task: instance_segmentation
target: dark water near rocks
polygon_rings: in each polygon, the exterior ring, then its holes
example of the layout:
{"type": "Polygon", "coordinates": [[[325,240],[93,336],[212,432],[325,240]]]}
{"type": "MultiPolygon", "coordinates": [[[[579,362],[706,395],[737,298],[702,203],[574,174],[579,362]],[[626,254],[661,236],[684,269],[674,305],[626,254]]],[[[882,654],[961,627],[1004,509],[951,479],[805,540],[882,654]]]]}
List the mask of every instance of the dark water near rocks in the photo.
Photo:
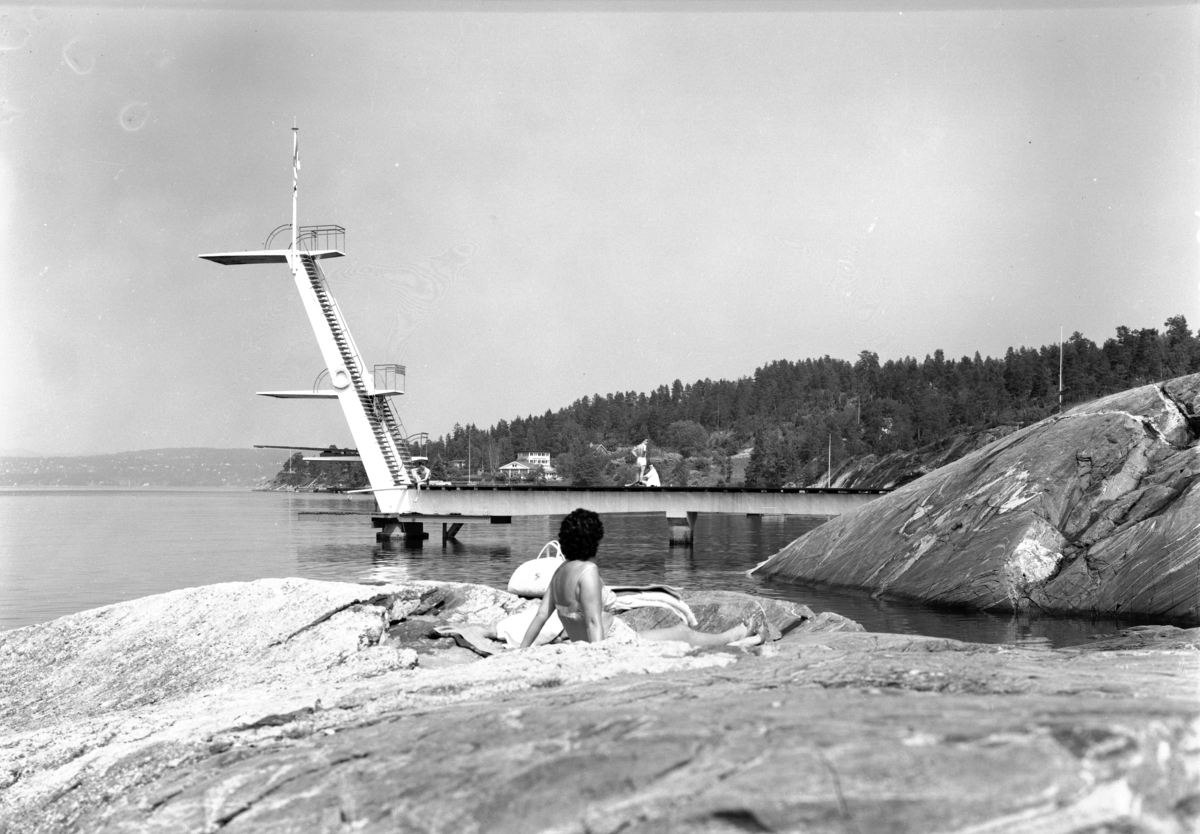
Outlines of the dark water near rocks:
{"type": "MultiPolygon", "coordinates": [[[[558,517],[515,518],[512,525],[466,524],[456,540],[442,544],[439,527],[426,526],[431,538],[420,547],[376,543],[369,517],[373,501],[360,497],[218,491],[32,489],[0,491],[0,630],[24,626],[82,610],[165,591],[211,583],[288,576],[347,581],[402,581],[408,579],[465,581],[505,588],[511,572],[557,533],[558,517]]],[[[1048,647],[1079,644],[1130,624],[1124,621],[1017,617],[935,610],[916,605],[876,600],[859,593],[763,581],[746,577],[744,572],[824,520],[815,518],[700,515],[692,548],[668,546],[666,520],[659,514],[605,516],[606,536],[596,561],[609,584],[667,583],[689,589],[734,590],[801,602],[817,612],[833,611],[862,623],[869,631],[924,634],[971,641],[1048,647]]]]}

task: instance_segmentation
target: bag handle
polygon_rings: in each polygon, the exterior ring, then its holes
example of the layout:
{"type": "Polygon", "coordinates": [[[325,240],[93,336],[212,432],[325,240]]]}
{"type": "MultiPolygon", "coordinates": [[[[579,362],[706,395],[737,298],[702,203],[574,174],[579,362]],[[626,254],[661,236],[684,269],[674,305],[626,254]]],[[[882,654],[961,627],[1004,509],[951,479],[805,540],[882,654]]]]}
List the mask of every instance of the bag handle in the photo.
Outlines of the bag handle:
{"type": "Polygon", "coordinates": [[[565,557],[557,540],[551,540],[543,547],[536,558],[540,559],[544,557],[556,559],[565,561],[565,557]],[[553,552],[547,554],[548,550],[553,552]]]}

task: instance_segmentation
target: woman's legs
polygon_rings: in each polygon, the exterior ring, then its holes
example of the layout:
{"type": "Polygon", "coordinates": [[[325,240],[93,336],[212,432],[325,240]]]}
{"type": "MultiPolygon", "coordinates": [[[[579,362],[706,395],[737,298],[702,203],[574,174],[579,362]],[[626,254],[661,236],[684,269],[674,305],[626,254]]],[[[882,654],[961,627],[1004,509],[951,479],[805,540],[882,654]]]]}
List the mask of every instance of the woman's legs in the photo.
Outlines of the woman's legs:
{"type": "Polygon", "coordinates": [[[693,646],[700,647],[722,646],[745,639],[752,634],[745,624],[740,624],[723,632],[717,633],[698,632],[683,623],[675,626],[638,632],[638,639],[648,641],[679,641],[688,643],[693,646]]]}
{"type": "Polygon", "coordinates": [[[697,647],[721,646],[730,645],[744,648],[766,643],[770,641],[770,630],[765,613],[760,609],[751,619],[721,633],[709,633],[696,631],[683,624],[671,627],[638,632],[639,639],[651,641],[681,641],[697,647]]]}

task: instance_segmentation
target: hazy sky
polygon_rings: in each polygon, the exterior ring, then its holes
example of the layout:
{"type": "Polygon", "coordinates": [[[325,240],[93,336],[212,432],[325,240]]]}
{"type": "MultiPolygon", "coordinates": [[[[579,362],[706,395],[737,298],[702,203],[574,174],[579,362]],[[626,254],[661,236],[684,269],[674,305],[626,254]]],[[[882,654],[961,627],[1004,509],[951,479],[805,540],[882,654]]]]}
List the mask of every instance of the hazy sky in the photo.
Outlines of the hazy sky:
{"type": "Polygon", "coordinates": [[[292,121],[300,125],[300,222],[345,225],[348,257],[324,265],[367,363],[406,363],[409,393],[400,403],[408,431],[447,432],[456,421],[481,424],[561,407],[584,395],[749,374],[767,361],[875,351],[882,357],[1003,353],[1006,347],[1055,343],[1061,325],[1102,342],[1119,325],[1157,327],[1177,312],[1200,326],[1197,166],[1200,17],[1196,4],[1050,9],[1027,3],[960,11],[901,4],[658,5],[610,7],[566,3],[516,6],[492,3],[335,10],[159,7],[0,7],[0,350],[8,368],[0,410],[0,449],[75,454],[162,447],[348,443],[337,404],[255,398],[254,390],[309,387],[324,366],[285,265],[222,267],[196,258],[199,253],[260,248],[271,229],[290,219],[292,121]]]}

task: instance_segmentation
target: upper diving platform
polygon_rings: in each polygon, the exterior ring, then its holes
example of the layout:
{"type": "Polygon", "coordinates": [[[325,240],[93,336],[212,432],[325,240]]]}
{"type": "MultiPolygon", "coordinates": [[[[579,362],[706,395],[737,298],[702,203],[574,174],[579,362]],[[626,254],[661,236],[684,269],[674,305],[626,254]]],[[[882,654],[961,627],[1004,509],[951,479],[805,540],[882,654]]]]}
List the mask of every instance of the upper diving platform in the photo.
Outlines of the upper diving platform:
{"type": "MultiPolygon", "coordinates": [[[[289,250],[283,249],[204,254],[198,257],[225,265],[287,263],[289,250]]],[[[307,254],[315,259],[341,257],[345,254],[342,250],[329,249],[325,250],[306,251],[307,254]]]]}
{"type": "MultiPolygon", "coordinates": [[[[345,228],[338,225],[324,224],[311,226],[300,226],[297,230],[296,240],[298,248],[314,259],[344,257],[345,235],[345,228]]],[[[204,254],[198,257],[225,265],[288,263],[289,249],[271,248],[275,238],[284,232],[291,233],[292,224],[282,224],[274,229],[269,235],[261,250],[204,254]]]]}

